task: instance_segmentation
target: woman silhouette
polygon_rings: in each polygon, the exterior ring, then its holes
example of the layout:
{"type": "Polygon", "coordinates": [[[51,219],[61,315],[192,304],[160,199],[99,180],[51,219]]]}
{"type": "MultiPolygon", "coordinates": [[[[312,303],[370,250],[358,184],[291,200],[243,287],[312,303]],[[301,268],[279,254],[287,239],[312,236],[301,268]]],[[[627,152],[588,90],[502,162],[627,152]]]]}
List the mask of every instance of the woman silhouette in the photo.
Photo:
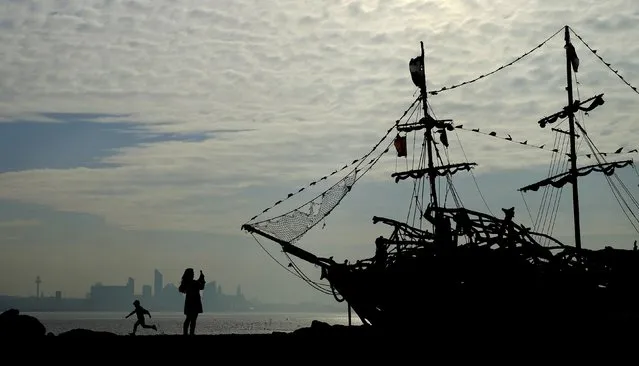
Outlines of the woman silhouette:
{"type": "Polygon", "coordinates": [[[201,300],[200,291],[204,289],[205,285],[205,280],[202,271],[200,271],[200,275],[198,279],[194,281],[194,272],[193,268],[187,268],[183,274],[179,288],[179,292],[184,293],[185,297],[184,313],[186,316],[183,326],[183,334],[187,336],[187,329],[190,331],[189,334],[194,335],[198,314],[203,312],[202,302],[201,300]]]}

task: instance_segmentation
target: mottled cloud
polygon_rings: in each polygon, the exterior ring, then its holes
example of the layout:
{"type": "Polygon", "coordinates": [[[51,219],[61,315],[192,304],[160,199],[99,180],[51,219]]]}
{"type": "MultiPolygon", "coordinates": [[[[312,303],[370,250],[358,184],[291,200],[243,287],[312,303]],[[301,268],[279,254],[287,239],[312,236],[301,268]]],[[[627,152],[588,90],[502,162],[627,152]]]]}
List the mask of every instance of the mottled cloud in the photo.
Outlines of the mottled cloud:
{"type": "MultiPolygon", "coordinates": [[[[134,228],[161,228],[237,232],[240,223],[272,202],[271,198],[248,202],[243,190],[274,185],[292,189],[325,175],[367,152],[412,101],[415,90],[408,72],[408,60],[419,54],[419,41],[425,42],[430,90],[468,80],[513,60],[568,23],[629,81],[639,84],[639,46],[630,35],[639,31],[639,14],[631,1],[463,1],[326,1],[313,3],[292,1],[226,1],[207,4],[199,1],[38,1],[5,2],[0,7],[0,120],[6,122],[45,117],[40,112],[114,114],[93,122],[142,122],[149,133],[194,133],[211,137],[200,141],[160,141],[118,149],[103,160],[113,168],[40,169],[0,175],[0,197],[45,204],[58,209],[96,214],[117,225],[134,228]],[[220,133],[219,130],[242,130],[237,133],[220,133]]],[[[566,102],[562,32],[542,48],[511,67],[475,83],[429,98],[438,116],[462,125],[540,145],[553,143],[552,133],[537,126],[537,119],[560,110],[566,102]]],[[[639,107],[637,96],[589,52],[578,39],[573,40],[580,57],[579,95],[583,98],[605,91],[606,104],[593,112],[585,123],[603,151],[636,143],[638,132],[631,127],[639,107]]],[[[478,173],[521,166],[521,162],[544,166],[550,154],[458,129],[468,159],[479,162],[478,173]]],[[[387,180],[396,166],[392,151],[370,178],[387,180]]],[[[451,160],[464,160],[455,137],[451,136],[451,160]]]]}

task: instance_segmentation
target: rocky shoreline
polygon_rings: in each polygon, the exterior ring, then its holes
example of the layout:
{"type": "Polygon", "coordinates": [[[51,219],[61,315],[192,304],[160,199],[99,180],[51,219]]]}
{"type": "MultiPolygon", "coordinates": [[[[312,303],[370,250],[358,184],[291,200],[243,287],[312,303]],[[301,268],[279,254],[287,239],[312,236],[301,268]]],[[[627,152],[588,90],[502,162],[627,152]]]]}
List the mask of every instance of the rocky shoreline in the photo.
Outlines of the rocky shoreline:
{"type": "Polygon", "coordinates": [[[52,359],[62,359],[65,364],[80,363],[104,364],[140,361],[146,363],[159,361],[163,363],[179,360],[183,362],[212,362],[223,359],[246,364],[250,362],[270,363],[284,360],[338,363],[354,362],[359,365],[370,362],[378,363],[391,361],[394,366],[428,360],[448,360],[462,356],[472,357],[476,364],[478,355],[490,355],[492,363],[494,356],[514,354],[542,356],[548,345],[560,344],[562,348],[574,343],[583,352],[583,343],[597,343],[598,347],[614,343],[618,345],[624,343],[622,338],[635,338],[634,332],[639,322],[624,320],[605,324],[567,316],[561,321],[541,321],[523,316],[514,318],[509,322],[490,322],[484,317],[479,321],[451,321],[434,318],[431,325],[415,328],[408,324],[400,329],[382,332],[366,326],[331,325],[315,320],[310,326],[290,332],[275,332],[264,334],[230,334],[185,336],[178,334],[148,334],[129,336],[86,329],[75,329],[57,334],[47,332],[46,327],[35,317],[19,313],[15,308],[0,314],[0,338],[7,354],[24,349],[26,344],[39,346],[38,350],[23,355],[34,361],[38,359],[50,364],[52,359]]]}
{"type": "MultiPolygon", "coordinates": [[[[436,319],[417,328],[407,324],[398,329],[381,331],[368,326],[331,325],[314,319],[309,327],[300,328],[291,332],[278,332],[254,334],[227,334],[186,336],[179,334],[144,334],[131,336],[87,329],[75,329],[57,334],[47,331],[45,326],[35,317],[23,314],[16,309],[10,309],[0,314],[0,337],[4,340],[29,338],[33,339],[42,338],[57,344],[75,344],[75,340],[96,339],[108,339],[112,341],[138,344],[148,342],[154,346],[162,347],[164,341],[171,345],[191,343],[201,344],[205,346],[212,344],[260,344],[280,344],[284,340],[290,344],[296,344],[302,348],[319,343],[339,348],[348,347],[352,340],[382,340],[394,342],[400,341],[439,342],[445,339],[456,339],[456,342],[473,339],[480,342],[488,334],[503,341],[518,340],[538,340],[540,336],[549,339],[556,337],[566,339],[609,340],[617,335],[634,334],[639,324],[639,319],[626,317],[600,319],[596,316],[586,317],[572,317],[567,314],[553,319],[543,319],[523,315],[497,321],[486,318],[470,320],[467,318],[455,321],[436,319]]],[[[98,346],[105,342],[99,341],[92,343],[98,346]]]]}
{"type": "Polygon", "coordinates": [[[142,338],[147,339],[151,338],[155,339],[159,337],[164,338],[178,339],[209,338],[213,337],[217,339],[222,338],[236,339],[241,338],[262,338],[277,336],[277,337],[306,336],[339,336],[343,335],[352,336],[359,336],[372,335],[372,331],[371,327],[359,326],[331,325],[320,321],[314,320],[309,327],[302,328],[289,332],[275,332],[264,334],[230,334],[208,335],[199,335],[188,337],[178,334],[171,335],[161,334],[138,335],[134,336],[122,335],[104,331],[96,331],[88,329],[74,329],[60,333],[56,335],[51,332],[47,332],[46,327],[36,318],[30,315],[20,314],[19,309],[9,309],[0,314],[0,337],[35,338],[41,337],[68,338],[118,338],[137,339],[142,338]]]}

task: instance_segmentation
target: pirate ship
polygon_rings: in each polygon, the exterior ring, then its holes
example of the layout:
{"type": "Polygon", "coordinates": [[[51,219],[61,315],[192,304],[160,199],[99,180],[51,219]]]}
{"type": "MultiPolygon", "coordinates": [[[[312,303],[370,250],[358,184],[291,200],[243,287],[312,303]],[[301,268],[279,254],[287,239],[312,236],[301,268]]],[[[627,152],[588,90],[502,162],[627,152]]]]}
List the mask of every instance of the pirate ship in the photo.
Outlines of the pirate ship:
{"type": "MultiPolygon", "coordinates": [[[[285,200],[303,192],[304,187],[255,216],[242,226],[243,230],[277,243],[290,261],[289,266],[299,272],[299,276],[321,291],[331,292],[337,301],[346,301],[365,325],[381,328],[396,327],[409,317],[412,326],[442,321],[483,318],[509,320],[563,316],[563,310],[569,310],[573,318],[583,313],[603,319],[615,314],[634,314],[639,309],[634,291],[639,283],[639,252],[634,249],[611,248],[587,249],[581,246],[580,212],[578,178],[591,173],[602,173],[611,185],[619,202],[623,202],[622,192],[631,197],[624,207],[639,206],[626,186],[615,186],[616,169],[634,165],[632,160],[606,161],[606,156],[596,148],[577,116],[594,110],[604,104],[603,93],[581,101],[574,100],[572,75],[578,71],[579,59],[570,38],[572,30],[566,25],[541,44],[512,62],[476,79],[435,91],[427,91],[424,48],[421,42],[421,55],[410,60],[408,64],[412,81],[419,90],[419,96],[373,148],[361,158],[310,185],[316,184],[342,171],[347,171],[344,177],[320,194],[294,209],[267,219],[257,219],[285,200]],[[517,222],[513,206],[502,208],[502,215],[498,216],[465,208],[457,197],[453,177],[457,174],[471,172],[476,162],[446,162],[442,150],[448,148],[448,134],[461,126],[448,119],[436,119],[427,97],[455,88],[462,87],[511,65],[543,45],[563,30],[565,40],[567,106],[537,122],[543,129],[561,120],[568,120],[569,131],[553,128],[554,133],[566,137],[567,152],[555,146],[552,157],[570,164],[567,170],[521,188],[520,192],[560,189],[569,183],[572,187],[574,245],[567,245],[553,237],[551,231],[527,227],[517,222]],[[375,239],[375,255],[369,258],[340,262],[311,253],[300,245],[303,236],[332,212],[360,179],[394,146],[398,157],[408,156],[406,137],[410,133],[424,140],[417,151],[419,166],[390,175],[397,182],[412,179],[414,196],[405,220],[373,215],[373,223],[387,225],[389,234],[375,239]],[[576,138],[582,138],[591,149],[598,164],[577,167],[576,138]],[[320,279],[328,282],[325,286],[301,273],[294,257],[319,267],[320,279]],[[437,188],[438,180],[444,180],[453,205],[443,204],[437,188]],[[385,146],[384,151],[375,155],[376,150],[385,146]]],[[[627,216],[631,221],[637,218],[628,209],[627,216]]],[[[601,57],[584,42],[590,51],[603,61],[601,57]]],[[[615,71],[616,75],[637,91],[615,71]]]]}

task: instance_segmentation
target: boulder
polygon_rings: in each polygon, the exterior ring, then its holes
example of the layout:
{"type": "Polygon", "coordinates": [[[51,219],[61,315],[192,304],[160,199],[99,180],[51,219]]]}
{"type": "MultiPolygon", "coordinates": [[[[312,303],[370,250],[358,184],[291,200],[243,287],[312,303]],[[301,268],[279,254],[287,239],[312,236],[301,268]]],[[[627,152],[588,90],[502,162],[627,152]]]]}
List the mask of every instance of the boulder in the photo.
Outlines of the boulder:
{"type": "Polygon", "coordinates": [[[117,336],[117,334],[105,331],[95,331],[87,329],[77,328],[58,334],[58,337],[89,337],[93,338],[98,337],[106,337],[117,336]]]}
{"type": "Polygon", "coordinates": [[[15,309],[10,309],[0,314],[0,336],[5,337],[9,336],[12,337],[41,337],[46,335],[46,327],[35,317],[28,315],[20,314],[19,310],[15,309]]]}

